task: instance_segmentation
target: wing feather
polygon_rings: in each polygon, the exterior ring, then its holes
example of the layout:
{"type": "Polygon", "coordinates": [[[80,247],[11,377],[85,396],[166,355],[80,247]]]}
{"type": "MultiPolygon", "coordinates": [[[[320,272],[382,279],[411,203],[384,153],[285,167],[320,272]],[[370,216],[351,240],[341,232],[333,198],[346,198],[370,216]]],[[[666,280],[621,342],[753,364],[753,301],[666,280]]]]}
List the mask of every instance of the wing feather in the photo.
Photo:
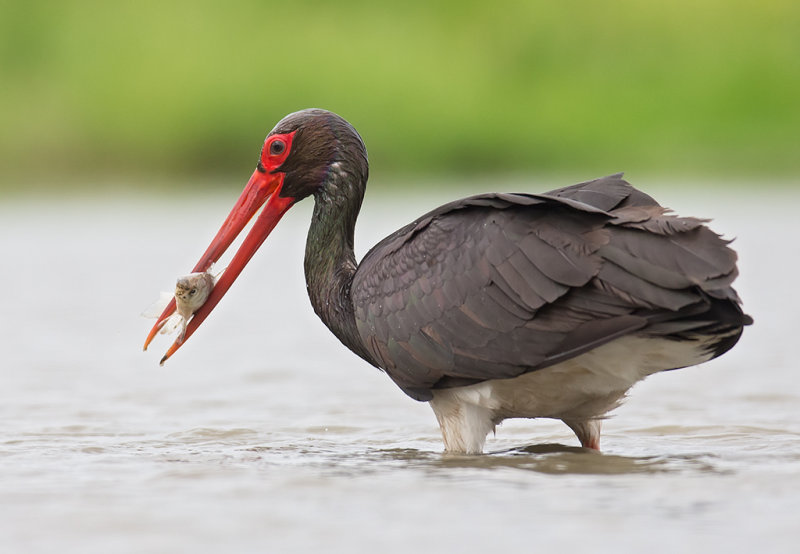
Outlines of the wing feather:
{"type": "Polygon", "coordinates": [[[729,325],[746,323],[731,283],[736,275],[736,255],[721,238],[706,227],[704,219],[676,217],[616,175],[539,195],[491,194],[467,198],[432,211],[381,242],[364,257],[351,288],[359,335],[377,362],[406,393],[419,400],[430,400],[432,389],[516,376],[573,357],[628,333],[643,332],[670,334],[714,327],[723,313],[729,325]],[[716,301],[732,305],[728,308],[714,308],[716,301]]]}

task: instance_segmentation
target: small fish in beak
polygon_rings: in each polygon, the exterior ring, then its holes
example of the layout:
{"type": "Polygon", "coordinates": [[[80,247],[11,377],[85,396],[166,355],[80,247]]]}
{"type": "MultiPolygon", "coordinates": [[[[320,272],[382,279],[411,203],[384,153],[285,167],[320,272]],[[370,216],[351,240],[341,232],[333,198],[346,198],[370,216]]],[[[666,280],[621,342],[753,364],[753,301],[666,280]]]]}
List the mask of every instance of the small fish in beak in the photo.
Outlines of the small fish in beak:
{"type": "Polygon", "coordinates": [[[188,321],[192,316],[206,301],[216,281],[213,275],[208,272],[202,272],[200,273],[194,273],[181,277],[177,280],[174,295],[176,302],[176,311],[181,319],[181,331],[178,341],[183,342],[188,321]]]}
{"type": "Polygon", "coordinates": [[[216,276],[212,274],[211,267],[208,271],[193,273],[177,278],[174,294],[162,291],[160,299],[143,312],[142,316],[157,318],[168,304],[174,299],[177,310],[168,318],[161,323],[158,330],[159,334],[170,334],[181,328],[176,342],[180,344],[184,339],[188,322],[196,311],[205,304],[216,283],[216,276]]]}

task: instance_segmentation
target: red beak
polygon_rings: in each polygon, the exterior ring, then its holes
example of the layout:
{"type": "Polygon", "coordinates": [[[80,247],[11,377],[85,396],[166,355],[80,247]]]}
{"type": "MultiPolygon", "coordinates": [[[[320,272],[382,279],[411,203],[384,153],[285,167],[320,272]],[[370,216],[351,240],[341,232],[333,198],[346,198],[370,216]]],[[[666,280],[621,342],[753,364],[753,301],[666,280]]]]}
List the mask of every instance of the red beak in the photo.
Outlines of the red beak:
{"type": "MultiPolygon", "coordinates": [[[[291,197],[281,197],[280,193],[284,177],[283,173],[265,173],[256,169],[230,213],[192,272],[203,272],[209,269],[223,254],[262,205],[267,203],[249,233],[212,290],[207,300],[195,313],[189,322],[182,341],[175,341],[161,360],[162,365],[187,340],[211,312],[227,291],[286,211],[293,205],[296,199],[291,197]]],[[[151,330],[144,344],[145,350],[171,314],[175,312],[176,304],[174,298],[160,316],[151,330]]]]}

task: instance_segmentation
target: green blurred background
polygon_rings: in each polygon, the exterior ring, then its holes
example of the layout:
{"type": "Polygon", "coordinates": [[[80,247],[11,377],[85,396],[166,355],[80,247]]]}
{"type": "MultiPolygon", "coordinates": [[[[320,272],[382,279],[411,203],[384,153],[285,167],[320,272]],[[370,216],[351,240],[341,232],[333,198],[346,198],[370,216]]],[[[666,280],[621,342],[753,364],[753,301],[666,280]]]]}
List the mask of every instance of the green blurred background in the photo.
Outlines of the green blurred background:
{"type": "Polygon", "coordinates": [[[0,186],[5,192],[34,185],[57,188],[108,187],[120,182],[141,188],[244,181],[255,164],[264,136],[285,113],[310,106],[334,110],[352,122],[364,137],[371,155],[373,181],[389,183],[422,175],[568,175],[577,179],[623,170],[653,175],[793,181],[800,171],[800,4],[797,0],[547,1],[408,1],[391,5],[372,0],[179,2],[0,1],[0,186]]]}

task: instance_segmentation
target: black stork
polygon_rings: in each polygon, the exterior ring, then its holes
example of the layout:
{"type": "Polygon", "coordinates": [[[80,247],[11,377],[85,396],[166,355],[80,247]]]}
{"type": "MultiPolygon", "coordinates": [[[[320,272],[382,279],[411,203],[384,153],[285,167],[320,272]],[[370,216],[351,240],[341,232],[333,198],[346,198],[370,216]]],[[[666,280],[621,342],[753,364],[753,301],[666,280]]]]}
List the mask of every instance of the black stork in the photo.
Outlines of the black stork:
{"type": "MultiPolygon", "coordinates": [[[[347,348],[388,375],[411,399],[429,402],[441,427],[446,452],[481,453],[488,433],[505,418],[556,418],[570,426],[584,447],[598,449],[602,419],[619,404],[630,387],[652,373],[699,364],[723,354],[738,341],[744,325],[752,324],[731,284],[737,275],[736,253],[699,218],[675,216],[617,174],[541,194],[482,194],[451,202],[426,214],[382,240],[358,264],[354,254],[354,229],[368,180],[368,157],[362,138],[346,120],[329,111],[310,109],[288,115],[267,135],[256,170],[223,225],[193,271],[204,271],[216,262],[260,207],[265,207],[205,303],[191,319],[183,341],[175,340],[162,361],[171,356],[208,316],[283,215],[294,203],[313,195],[315,204],[306,246],[304,267],[309,297],[316,314],[347,348]]],[[[175,307],[172,302],[148,335],[145,348],[175,307]]]]}

